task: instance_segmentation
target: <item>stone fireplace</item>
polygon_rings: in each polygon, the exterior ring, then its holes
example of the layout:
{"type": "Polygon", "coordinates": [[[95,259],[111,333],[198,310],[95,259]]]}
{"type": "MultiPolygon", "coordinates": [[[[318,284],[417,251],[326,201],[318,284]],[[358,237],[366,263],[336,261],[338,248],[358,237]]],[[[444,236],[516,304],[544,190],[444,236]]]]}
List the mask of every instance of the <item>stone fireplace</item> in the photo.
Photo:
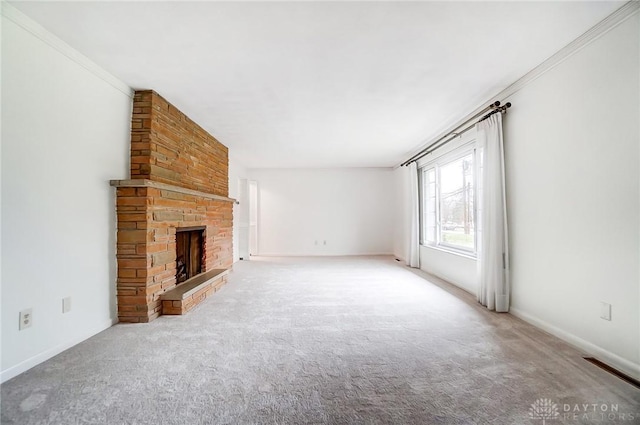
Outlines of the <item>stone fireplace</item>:
{"type": "Polygon", "coordinates": [[[136,91],[134,98],[131,131],[131,179],[110,181],[116,189],[117,231],[117,295],[119,320],[123,322],[148,322],[163,314],[183,314],[211,295],[226,282],[226,274],[232,265],[232,205],[235,200],[228,197],[228,149],[154,91],[136,91]]]}

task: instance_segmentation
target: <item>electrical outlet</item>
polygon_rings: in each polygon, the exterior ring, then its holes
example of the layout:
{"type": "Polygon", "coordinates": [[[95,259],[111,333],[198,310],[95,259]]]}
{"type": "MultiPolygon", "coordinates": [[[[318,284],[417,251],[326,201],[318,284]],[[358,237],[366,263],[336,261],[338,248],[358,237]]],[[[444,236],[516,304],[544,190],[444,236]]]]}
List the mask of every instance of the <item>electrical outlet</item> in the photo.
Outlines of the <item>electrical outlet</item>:
{"type": "Polygon", "coordinates": [[[31,308],[20,311],[19,316],[19,330],[22,330],[31,327],[33,319],[32,318],[32,309],[31,308]]]}
{"type": "Polygon", "coordinates": [[[67,313],[71,311],[71,297],[66,297],[62,299],[62,311],[63,313],[67,313]]]}
{"type": "Polygon", "coordinates": [[[611,321],[611,304],[605,302],[601,302],[601,312],[600,317],[605,320],[611,321]]]}

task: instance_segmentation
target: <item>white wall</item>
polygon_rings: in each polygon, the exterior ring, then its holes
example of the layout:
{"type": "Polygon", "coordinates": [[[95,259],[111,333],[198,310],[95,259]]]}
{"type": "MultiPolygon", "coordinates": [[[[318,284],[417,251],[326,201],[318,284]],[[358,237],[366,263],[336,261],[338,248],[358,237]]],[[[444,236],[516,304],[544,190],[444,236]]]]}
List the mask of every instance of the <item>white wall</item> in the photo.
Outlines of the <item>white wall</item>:
{"type": "Polygon", "coordinates": [[[427,272],[451,283],[475,295],[477,292],[478,279],[477,278],[477,259],[467,256],[453,253],[440,249],[428,246],[420,246],[420,268],[427,272]]]}
{"type": "MultiPolygon", "coordinates": [[[[514,103],[504,121],[512,283],[512,313],[579,347],[584,351],[640,379],[640,97],[639,18],[636,14],[525,86],[505,100],[514,103]],[[612,304],[612,321],[600,319],[600,305],[603,301],[612,304]]],[[[475,260],[421,246],[421,268],[473,293],[477,286],[475,260]]],[[[395,170],[396,191],[401,193],[403,182],[402,171],[395,170]]],[[[406,237],[396,232],[396,246],[406,243],[406,237]]],[[[395,216],[407,214],[400,206],[395,216]]],[[[395,247],[396,255],[404,251],[395,247]]]]}
{"type": "Polygon", "coordinates": [[[115,307],[115,195],[108,179],[127,179],[131,104],[130,89],[92,64],[7,4],[3,3],[2,32],[2,343],[2,382],[12,377],[111,325],[117,319],[115,307]],[[32,328],[18,331],[19,310],[33,308],[32,328]],[[62,297],[72,296],[72,311],[62,315],[62,297]]]}
{"type": "Polygon", "coordinates": [[[250,169],[250,177],[258,182],[259,193],[258,208],[258,251],[260,255],[344,255],[389,254],[393,253],[393,220],[395,212],[392,169],[383,168],[346,168],[338,169],[250,169]]]}
{"type": "Polygon", "coordinates": [[[512,303],[514,313],[603,357],[640,377],[640,260],[640,174],[639,21],[638,13],[519,91],[509,99],[514,105],[505,119],[505,132],[508,187],[508,207],[511,237],[512,303]],[[612,304],[612,321],[606,321],[599,318],[601,300],[612,304]]]}

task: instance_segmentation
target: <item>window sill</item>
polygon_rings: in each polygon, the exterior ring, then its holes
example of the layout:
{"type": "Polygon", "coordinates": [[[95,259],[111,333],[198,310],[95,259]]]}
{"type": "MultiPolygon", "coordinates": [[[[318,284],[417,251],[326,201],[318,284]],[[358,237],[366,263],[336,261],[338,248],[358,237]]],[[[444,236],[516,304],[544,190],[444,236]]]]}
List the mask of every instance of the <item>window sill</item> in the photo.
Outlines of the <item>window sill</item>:
{"type": "Polygon", "coordinates": [[[477,260],[477,256],[475,255],[452,249],[448,249],[443,247],[438,246],[428,245],[421,244],[421,247],[423,247],[434,250],[458,256],[469,259],[475,261],[477,260]]]}

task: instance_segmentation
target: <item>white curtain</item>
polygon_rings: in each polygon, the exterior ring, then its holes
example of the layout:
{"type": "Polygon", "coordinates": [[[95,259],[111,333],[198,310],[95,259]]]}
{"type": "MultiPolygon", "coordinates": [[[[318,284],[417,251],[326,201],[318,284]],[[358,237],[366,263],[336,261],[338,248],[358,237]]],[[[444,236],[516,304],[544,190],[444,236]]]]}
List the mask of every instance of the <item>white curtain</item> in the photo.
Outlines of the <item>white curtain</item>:
{"type": "Polygon", "coordinates": [[[508,237],[505,186],[504,150],[501,113],[496,113],[476,125],[477,135],[477,141],[480,153],[478,188],[478,263],[479,284],[478,301],[489,309],[499,312],[508,312],[510,294],[508,237]]]}
{"type": "Polygon", "coordinates": [[[407,229],[406,240],[408,244],[407,249],[407,258],[406,262],[408,266],[415,268],[419,268],[419,199],[418,176],[418,171],[416,162],[412,162],[407,167],[407,186],[409,190],[409,209],[407,217],[408,222],[407,229]]]}

